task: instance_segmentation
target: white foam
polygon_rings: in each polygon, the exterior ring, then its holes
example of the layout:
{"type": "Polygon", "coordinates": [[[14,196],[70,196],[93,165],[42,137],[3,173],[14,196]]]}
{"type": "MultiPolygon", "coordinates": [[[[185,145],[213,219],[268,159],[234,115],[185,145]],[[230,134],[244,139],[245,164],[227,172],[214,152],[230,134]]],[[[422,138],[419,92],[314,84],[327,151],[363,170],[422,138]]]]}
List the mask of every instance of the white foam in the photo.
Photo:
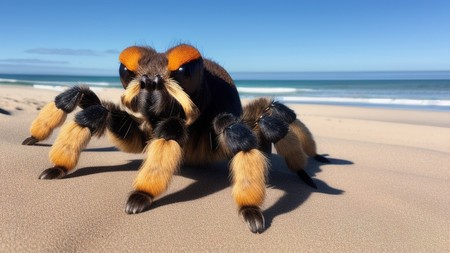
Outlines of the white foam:
{"type": "Polygon", "coordinates": [[[248,93],[263,94],[282,93],[286,93],[305,92],[311,92],[315,90],[310,89],[299,89],[295,88],[279,87],[275,88],[269,87],[237,87],[237,88],[240,93],[248,93]]]}
{"type": "Polygon", "coordinates": [[[45,85],[40,85],[34,84],[33,87],[39,89],[51,90],[56,91],[63,91],[67,89],[69,87],[67,86],[61,86],[45,85]]]}
{"type": "MultiPolygon", "coordinates": [[[[51,90],[56,91],[63,91],[67,90],[67,89],[72,86],[60,86],[46,85],[42,85],[34,84],[33,87],[39,89],[51,90]]],[[[106,89],[102,87],[89,87],[92,91],[96,92],[100,91],[104,91],[106,89]]]]}
{"type": "Polygon", "coordinates": [[[83,84],[97,86],[111,86],[111,84],[107,82],[80,82],[80,84],[83,84]]]}
{"type": "Polygon", "coordinates": [[[375,104],[398,105],[423,106],[450,106],[450,100],[427,100],[405,99],[401,99],[379,98],[351,98],[329,97],[291,97],[282,97],[277,99],[287,102],[305,102],[340,103],[344,103],[375,104]]]}
{"type": "Polygon", "coordinates": [[[2,82],[15,83],[19,81],[15,79],[6,79],[0,78],[0,82],[2,82]]]}

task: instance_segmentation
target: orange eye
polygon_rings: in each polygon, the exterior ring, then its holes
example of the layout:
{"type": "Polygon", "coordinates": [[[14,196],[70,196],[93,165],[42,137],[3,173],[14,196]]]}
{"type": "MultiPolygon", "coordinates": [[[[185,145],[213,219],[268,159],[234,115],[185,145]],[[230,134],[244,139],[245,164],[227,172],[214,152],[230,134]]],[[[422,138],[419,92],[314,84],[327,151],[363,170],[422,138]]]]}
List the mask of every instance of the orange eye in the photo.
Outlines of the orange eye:
{"type": "Polygon", "coordinates": [[[169,71],[174,71],[178,69],[183,65],[191,61],[201,58],[201,55],[197,49],[189,45],[183,44],[170,49],[167,53],[168,63],[168,67],[169,71]]]}
{"type": "Polygon", "coordinates": [[[143,54],[143,49],[139,47],[135,46],[131,46],[133,47],[129,47],[122,51],[120,55],[119,56],[119,61],[129,70],[133,72],[134,72],[138,69],[139,65],[139,61],[141,58],[143,54]]]}

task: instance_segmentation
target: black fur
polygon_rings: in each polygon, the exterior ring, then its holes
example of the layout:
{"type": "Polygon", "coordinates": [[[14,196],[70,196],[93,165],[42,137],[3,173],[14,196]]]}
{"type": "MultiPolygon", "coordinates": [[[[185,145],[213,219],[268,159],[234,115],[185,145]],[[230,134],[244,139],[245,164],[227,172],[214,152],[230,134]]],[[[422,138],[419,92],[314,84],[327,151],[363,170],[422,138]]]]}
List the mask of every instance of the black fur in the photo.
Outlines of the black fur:
{"type": "Polygon", "coordinates": [[[248,151],[254,148],[257,148],[257,138],[253,133],[246,125],[241,122],[233,115],[229,113],[222,113],[215,118],[213,122],[213,128],[217,135],[223,134],[225,143],[223,145],[227,146],[230,151],[233,155],[240,151],[248,151]]]}
{"type": "Polygon", "coordinates": [[[287,123],[277,118],[271,116],[265,115],[259,119],[258,123],[261,130],[261,132],[265,139],[273,143],[277,142],[286,135],[289,129],[289,127],[287,123]]]}
{"type": "Polygon", "coordinates": [[[167,140],[175,140],[181,145],[185,144],[188,138],[187,131],[184,120],[183,120],[179,118],[173,117],[168,119],[167,119],[158,123],[158,124],[154,130],[154,132],[155,136],[159,138],[163,138],[167,140]]]}
{"type": "Polygon", "coordinates": [[[272,116],[289,124],[293,122],[296,118],[296,115],[294,111],[283,104],[275,101],[271,105],[272,112],[271,116],[272,116]]]}
{"type": "Polygon", "coordinates": [[[150,91],[146,89],[140,90],[138,101],[138,107],[140,108],[140,112],[154,125],[158,120],[162,118],[175,117],[179,117],[185,119],[185,115],[183,110],[180,104],[172,97],[169,94],[165,89],[162,89],[150,91]]]}
{"type": "Polygon", "coordinates": [[[162,75],[157,74],[155,77],[151,78],[147,75],[143,75],[140,80],[140,85],[141,89],[146,89],[150,91],[163,89],[165,80],[160,76],[162,75]]]}
{"type": "Polygon", "coordinates": [[[86,86],[81,85],[79,86],[75,86],[67,90],[55,97],[55,103],[56,107],[62,110],[67,113],[71,112],[75,109],[78,104],[83,109],[93,105],[97,105],[101,104],[99,98],[86,86]]]}
{"type": "Polygon", "coordinates": [[[222,134],[225,129],[226,128],[232,124],[236,123],[238,120],[235,116],[229,113],[223,113],[214,118],[213,125],[214,131],[215,131],[217,135],[222,134]]]}
{"type": "Polygon", "coordinates": [[[105,130],[107,121],[106,120],[108,114],[108,110],[104,107],[101,105],[93,105],[76,114],[75,118],[75,122],[84,127],[88,127],[92,134],[99,134],[101,135],[104,131],[105,130]]]}
{"type": "Polygon", "coordinates": [[[139,127],[140,123],[138,122],[127,113],[124,111],[120,110],[119,106],[112,103],[105,103],[105,105],[109,111],[107,122],[107,127],[109,131],[113,133],[118,137],[125,140],[129,137],[132,137],[135,133],[140,133],[142,137],[142,142],[145,143],[148,137],[143,133],[139,127]]]}
{"type": "Polygon", "coordinates": [[[224,129],[223,133],[225,142],[225,144],[233,155],[241,151],[249,151],[252,149],[257,148],[257,141],[256,137],[253,133],[247,126],[242,123],[236,123],[230,125],[224,129]]]}

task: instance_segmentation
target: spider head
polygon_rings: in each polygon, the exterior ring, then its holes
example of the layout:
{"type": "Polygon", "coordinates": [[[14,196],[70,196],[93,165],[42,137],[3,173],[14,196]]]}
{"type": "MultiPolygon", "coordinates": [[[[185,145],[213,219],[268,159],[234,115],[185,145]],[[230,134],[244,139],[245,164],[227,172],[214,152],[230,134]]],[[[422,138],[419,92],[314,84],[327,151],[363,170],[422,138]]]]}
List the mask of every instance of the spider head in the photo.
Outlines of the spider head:
{"type": "Polygon", "coordinates": [[[120,79],[125,90],[122,96],[122,103],[132,111],[141,113],[143,116],[151,120],[155,120],[160,118],[177,117],[185,119],[188,125],[194,122],[199,115],[198,109],[191,98],[196,95],[201,88],[203,81],[203,60],[198,50],[191,46],[183,44],[172,48],[164,53],[158,53],[153,48],[133,46],[126,49],[119,56],[120,64],[119,71],[120,79]]]}

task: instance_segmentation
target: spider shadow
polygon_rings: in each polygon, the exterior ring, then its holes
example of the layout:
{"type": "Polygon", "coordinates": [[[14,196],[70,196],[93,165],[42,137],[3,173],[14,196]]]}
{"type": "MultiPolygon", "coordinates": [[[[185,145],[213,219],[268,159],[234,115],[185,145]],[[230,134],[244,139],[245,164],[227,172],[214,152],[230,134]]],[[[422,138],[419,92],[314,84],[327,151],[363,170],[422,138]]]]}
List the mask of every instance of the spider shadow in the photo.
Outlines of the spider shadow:
{"type": "MultiPolygon", "coordinates": [[[[321,166],[326,165],[310,158],[306,171],[313,179],[319,189],[311,188],[302,181],[293,173],[289,171],[283,159],[276,154],[272,154],[270,160],[272,165],[270,170],[268,183],[270,188],[279,189],[283,191],[283,196],[272,205],[263,211],[267,230],[271,225],[273,220],[278,216],[292,211],[296,209],[306,201],[310,195],[316,192],[324,194],[337,195],[344,194],[343,190],[334,188],[325,182],[313,177],[318,173],[322,171],[321,166]]],[[[180,171],[175,175],[194,180],[193,182],[184,188],[163,196],[155,201],[151,209],[167,205],[190,201],[202,198],[225,189],[230,186],[228,165],[228,161],[224,161],[205,166],[183,166],[180,171]]],[[[137,171],[142,162],[142,159],[131,160],[125,164],[113,166],[103,166],[87,167],[81,168],[67,175],[65,179],[91,175],[99,173],[104,173],[124,171],[137,171]]],[[[349,165],[354,162],[333,158],[328,158],[331,165],[349,165]]]]}
{"type": "MultiPolygon", "coordinates": [[[[317,190],[307,185],[299,178],[288,169],[283,158],[273,153],[271,157],[272,167],[269,177],[269,187],[272,188],[282,190],[283,194],[275,203],[263,211],[267,230],[271,225],[273,219],[278,216],[292,211],[296,209],[309,198],[310,195],[314,193],[319,193],[333,195],[339,195],[344,193],[343,190],[332,187],[325,182],[314,177],[318,173],[322,171],[321,166],[326,166],[326,163],[321,163],[309,157],[307,168],[305,170],[313,179],[317,186],[317,190]]],[[[326,158],[330,161],[330,165],[350,165],[354,163],[350,161],[334,158],[326,158]]]]}
{"type": "MultiPolygon", "coordinates": [[[[83,152],[111,152],[120,151],[120,150],[113,146],[109,147],[105,147],[95,148],[87,148],[83,149],[83,152]]],[[[34,146],[47,147],[52,147],[52,144],[46,143],[36,143],[32,145],[34,146]]]]}
{"type": "Polygon", "coordinates": [[[141,159],[136,159],[134,160],[130,160],[128,163],[119,165],[111,166],[98,166],[86,167],[78,169],[71,173],[65,176],[63,179],[67,179],[96,174],[101,173],[117,172],[122,171],[137,171],[142,161],[141,159]]]}
{"type": "Polygon", "coordinates": [[[204,166],[184,166],[177,175],[186,178],[187,177],[195,181],[183,189],[164,196],[154,202],[154,207],[162,206],[177,203],[190,201],[202,198],[225,189],[230,186],[228,165],[228,161],[224,161],[204,166]]]}

